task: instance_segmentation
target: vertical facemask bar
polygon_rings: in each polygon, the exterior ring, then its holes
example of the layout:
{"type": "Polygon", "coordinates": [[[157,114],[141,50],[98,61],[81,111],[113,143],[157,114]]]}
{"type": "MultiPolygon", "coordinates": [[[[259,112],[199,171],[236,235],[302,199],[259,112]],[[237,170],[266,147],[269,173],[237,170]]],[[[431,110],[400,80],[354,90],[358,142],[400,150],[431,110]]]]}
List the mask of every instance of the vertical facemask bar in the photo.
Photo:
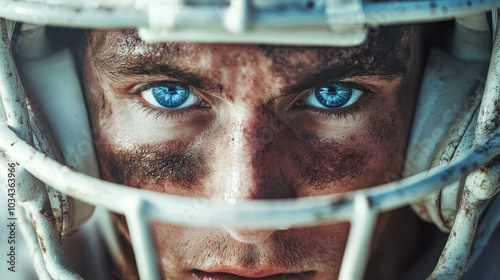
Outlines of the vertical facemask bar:
{"type": "Polygon", "coordinates": [[[231,32],[236,34],[240,34],[247,30],[250,16],[248,0],[232,0],[229,7],[226,11],[224,17],[224,25],[227,30],[231,32]]]}
{"type": "Polygon", "coordinates": [[[330,27],[334,32],[343,33],[363,32],[365,23],[365,15],[363,9],[363,5],[361,0],[327,0],[326,3],[327,4],[326,13],[328,17],[328,23],[330,27]]]}
{"type": "Polygon", "coordinates": [[[353,46],[362,44],[366,40],[367,31],[362,0],[326,0],[302,2],[298,0],[265,1],[235,0],[228,1],[230,6],[218,5],[216,1],[212,3],[208,1],[190,1],[200,5],[190,5],[184,0],[156,1],[137,0],[138,7],[143,7],[147,12],[148,24],[144,26],[138,24],[140,37],[145,41],[150,42],[176,41],[181,42],[189,41],[202,42],[254,43],[277,44],[336,46],[353,46]]]}
{"type": "Polygon", "coordinates": [[[21,206],[18,210],[18,214],[17,216],[19,223],[20,229],[23,237],[30,251],[30,255],[31,255],[36,272],[38,278],[42,280],[52,280],[52,278],[47,271],[41,250],[39,246],[37,236],[30,219],[27,216],[25,209],[21,206]]]}
{"type": "Polygon", "coordinates": [[[156,258],[156,253],[153,241],[153,236],[151,232],[151,227],[150,223],[151,221],[150,208],[149,204],[141,199],[137,200],[133,200],[123,205],[130,205],[125,209],[125,214],[130,235],[133,247],[140,278],[143,280],[152,280],[161,279],[161,276],[158,264],[156,258]]]}
{"type": "MultiPolygon", "coordinates": [[[[479,217],[482,201],[491,197],[497,192],[500,187],[498,183],[499,174],[498,170],[499,166],[492,166],[488,168],[482,167],[474,171],[466,178],[464,194],[460,206],[454,225],[451,231],[446,245],[435,269],[428,279],[457,279],[460,277],[468,259],[473,242],[479,217]]],[[[500,102],[500,92],[499,88],[500,82],[500,37],[497,31],[494,46],[484,94],[482,100],[479,116],[475,131],[474,140],[475,145],[488,138],[495,130],[498,126],[498,121],[494,122],[498,116],[497,107],[500,102]]]]}
{"type": "MultiPolygon", "coordinates": [[[[47,193],[44,185],[25,170],[22,166],[18,166],[16,172],[16,191],[19,207],[24,207],[28,210],[33,222],[33,226],[37,229],[38,242],[48,271],[53,279],[82,279],[71,268],[63,252],[61,239],[55,223],[47,193]]],[[[30,129],[29,118],[26,101],[23,88],[18,73],[16,69],[6,25],[5,19],[0,19],[0,26],[2,34],[2,40],[0,43],[0,56],[6,59],[0,60],[0,91],[9,127],[28,143],[33,144],[33,137],[30,129]]],[[[37,271],[43,268],[37,267],[37,271]]]]}
{"type": "Polygon", "coordinates": [[[458,279],[460,276],[467,261],[474,238],[475,233],[482,201],[478,200],[468,189],[464,190],[460,207],[453,227],[449,235],[446,245],[436,266],[433,272],[427,279],[458,279]]]}
{"type": "MultiPolygon", "coordinates": [[[[23,78],[23,86],[29,90],[31,126],[37,148],[50,157],[79,171],[95,177],[99,177],[92,136],[85,107],[84,96],[82,92],[73,55],[68,46],[56,49],[50,49],[45,27],[23,24],[19,37],[21,41],[13,46],[17,52],[17,67],[23,78]],[[46,81],[58,81],[57,83],[46,81]]],[[[51,187],[47,186],[49,197],[60,233],[65,236],[77,228],[91,215],[93,208],[77,200],[56,191],[51,187]]]]}
{"type": "MultiPolygon", "coordinates": [[[[500,104],[500,36],[496,31],[496,37],[494,41],[494,46],[484,92],[474,136],[474,145],[477,145],[489,138],[500,125],[498,118],[500,114],[499,110],[500,104]]],[[[484,200],[491,198],[497,193],[500,187],[500,163],[492,166],[482,167],[475,171],[466,178],[466,186],[469,186],[473,195],[479,199],[484,200]]],[[[497,30],[500,27],[497,22],[497,30]]]]}
{"type": "Polygon", "coordinates": [[[476,233],[475,238],[467,264],[462,273],[465,274],[470,269],[471,269],[481,254],[481,253],[486,246],[488,246],[488,242],[494,234],[495,230],[500,223],[500,215],[497,213],[500,213],[500,197],[496,196],[489,201],[488,202],[487,209],[481,217],[481,222],[478,226],[476,233]]]}
{"type": "Polygon", "coordinates": [[[110,212],[103,208],[96,208],[96,213],[98,224],[98,229],[102,236],[105,245],[113,262],[117,268],[128,267],[128,260],[123,247],[120,242],[118,229],[116,228],[110,212]]]}
{"type": "MultiPolygon", "coordinates": [[[[13,63],[12,52],[10,46],[11,39],[7,28],[7,24],[4,19],[0,19],[0,26],[2,37],[0,54],[4,59],[0,60],[0,92],[2,99],[3,109],[7,118],[6,122],[12,130],[16,132],[22,139],[30,140],[32,136],[29,132],[27,125],[28,116],[24,99],[22,94],[23,90],[16,70],[13,63]]],[[[23,233],[33,234],[26,237],[27,244],[33,253],[32,256],[37,274],[41,276],[47,273],[40,248],[38,242],[30,221],[24,218],[25,212],[20,203],[18,203],[17,220],[23,233]]],[[[23,193],[23,186],[27,185],[31,186],[35,184],[33,177],[20,166],[18,166],[16,172],[16,197],[19,202],[25,200],[33,199],[33,197],[23,193]]]]}
{"type": "Polygon", "coordinates": [[[355,197],[354,202],[354,212],[351,219],[351,225],[349,233],[348,241],[343,258],[339,278],[341,280],[355,280],[362,279],[364,274],[369,255],[370,245],[377,219],[377,210],[370,202],[366,196],[360,194],[355,197]]]}

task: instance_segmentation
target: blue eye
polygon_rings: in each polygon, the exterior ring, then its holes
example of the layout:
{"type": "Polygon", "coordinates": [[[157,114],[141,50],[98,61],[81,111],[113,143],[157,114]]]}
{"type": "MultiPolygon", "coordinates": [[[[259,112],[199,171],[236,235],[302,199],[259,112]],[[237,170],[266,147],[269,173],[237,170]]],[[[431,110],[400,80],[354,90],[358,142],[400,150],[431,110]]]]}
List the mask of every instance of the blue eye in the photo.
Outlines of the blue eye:
{"type": "Polygon", "coordinates": [[[326,109],[337,109],[346,107],[351,105],[357,101],[363,96],[363,92],[348,85],[344,83],[330,83],[323,86],[313,88],[303,99],[302,104],[326,109]]]}
{"type": "Polygon", "coordinates": [[[200,102],[200,98],[194,94],[189,86],[177,83],[162,82],[154,86],[150,87],[144,90],[140,93],[143,99],[151,105],[157,107],[167,109],[178,109],[188,107],[195,105],[200,102]]]}

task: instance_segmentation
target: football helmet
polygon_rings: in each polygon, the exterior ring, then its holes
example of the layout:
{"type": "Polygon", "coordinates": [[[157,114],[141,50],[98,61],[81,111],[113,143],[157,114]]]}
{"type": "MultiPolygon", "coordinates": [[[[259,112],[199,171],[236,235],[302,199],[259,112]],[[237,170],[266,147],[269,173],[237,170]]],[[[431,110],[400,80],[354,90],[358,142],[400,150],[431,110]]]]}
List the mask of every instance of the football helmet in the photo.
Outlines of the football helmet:
{"type": "Polygon", "coordinates": [[[339,277],[344,280],[362,278],[378,214],[410,204],[423,219],[434,222],[441,230],[451,233],[431,279],[457,279],[475,259],[500,221],[500,201],[495,195],[500,187],[500,119],[500,37],[498,33],[500,0],[384,1],[342,0],[119,0],[72,1],[68,0],[0,0],[0,24],[2,35],[0,47],[0,92],[2,99],[0,137],[3,168],[16,175],[1,174],[9,197],[18,202],[19,222],[32,253],[37,272],[40,276],[58,279],[81,279],[72,269],[63,252],[61,238],[78,228],[92,213],[94,205],[126,216],[141,279],[161,279],[149,226],[154,220],[193,226],[229,226],[235,228],[281,228],[308,226],[344,221],[352,223],[339,277]],[[384,25],[454,20],[455,26],[447,52],[436,49],[431,51],[424,76],[405,166],[404,179],[372,188],[341,194],[286,200],[247,201],[232,205],[135,189],[100,180],[86,109],[75,62],[69,47],[53,51],[45,33],[48,26],[79,28],[137,28],[142,39],[150,42],[187,41],[336,46],[355,46],[365,41],[369,29],[384,25]],[[185,211],[195,205],[206,205],[203,210],[186,216],[185,211]],[[479,81],[490,63],[487,78],[479,81]],[[454,107],[442,100],[453,100],[454,107]]]}

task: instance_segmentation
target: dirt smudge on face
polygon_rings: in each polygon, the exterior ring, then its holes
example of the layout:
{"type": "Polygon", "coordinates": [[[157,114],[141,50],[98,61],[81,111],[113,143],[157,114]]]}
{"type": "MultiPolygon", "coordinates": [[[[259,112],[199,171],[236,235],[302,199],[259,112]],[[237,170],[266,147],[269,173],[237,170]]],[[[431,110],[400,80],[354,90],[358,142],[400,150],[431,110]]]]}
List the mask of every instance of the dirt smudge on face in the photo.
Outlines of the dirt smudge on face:
{"type": "Polygon", "coordinates": [[[307,146],[300,150],[293,149],[290,156],[295,165],[299,171],[302,178],[308,183],[315,186],[327,186],[334,182],[338,182],[348,177],[355,177],[363,168],[365,161],[369,158],[370,154],[367,150],[359,148],[358,145],[353,145],[338,141],[321,141],[317,139],[312,140],[308,139],[307,146]]]}
{"type": "Polygon", "coordinates": [[[108,171],[104,173],[110,176],[108,180],[138,188],[142,188],[146,184],[152,183],[158,185],[166,181],[172,182],[181,187],[186,188],[195,183],[207,174],[207,168],[203,151],[195,148],[190,148],[185,145],[178,143],[173,144],[153,145],[142,145],[131,150],[109,149],[100,156],[103,166],[108,171]]]}
{"type": "Polygon", "coordinates": [[[404,25],[400,26],[382,27],[369,33],[366,42],[359,46],[350,48],[336,47],[312,47],[304,48],[300,57],[291,55],[297,53],[297,48],[293,47],[277,46],[260,46],[266,56],[273,60],[273,70],[278,75],[285,78],[287,84],[293,85],[298,80],[304,79],[321,81],[329,77],[336,77],[340,78],[362,75],[366,72],[370,72],[374,75],[400,76],[404,76],[409,68],[410,46],[410,39],[412,32],[412,27],[404,25]],[[309,67],[305,67],[312,64],[316,66],[318,72],[324,69],[332,69],[324,74],[328,77],[317,75],[316,71],[311,72],[309,67]]]}

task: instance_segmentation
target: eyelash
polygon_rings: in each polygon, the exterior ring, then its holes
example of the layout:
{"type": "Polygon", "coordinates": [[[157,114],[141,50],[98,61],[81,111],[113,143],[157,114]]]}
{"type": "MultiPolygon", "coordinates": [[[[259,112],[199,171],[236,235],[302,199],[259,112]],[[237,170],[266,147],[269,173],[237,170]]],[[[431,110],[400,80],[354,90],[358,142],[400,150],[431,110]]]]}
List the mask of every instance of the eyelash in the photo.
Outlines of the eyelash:
{"type": "Polygon", "coordinates": [[[155,119],[155,121],[156,121],[161,118],[163,120],[167,120],[172,118],[175,119],[179,118],[184,117],[185,112],[179,112],[176,110],[172,110],[172,112],[170,112],[163,110],[155,109],[150,107],[137,99],[134,99],[132,105],[132,109],[136,111],[136,112],[145,116],[146,117],[151,117],[155,119]]]}
{"type": "Polygon", "coordinates": [[[187,118],[192,114],[198,114],[200,109],[206,109],[210,108],[209,104],[194,91],[191,87],[187,86],[189,88],[190,94],[195,94],[202,100],[199,107],[192,106],[183,108],[173,109],[165,109],[154,107],[144,100],[144,98],[140,95],[146,90],[163,85],[167,83],[172,84],[178,84],[185,85],[179,82],[173,81],[155,81],[142,86],[130,94],[136,97],[133,100],[132,107],[136,112],[142,114],[147,117],[151,116],[157,121],[160,117],[164,120],[175,119],[187,118]]]}
{"type": "Polygon", "coordinates": [[[331,84],[336,83],[344,85],[363,92],[363,96],[357,101],[353,104],[348,106],[348,107],[336,109],[325,109],[311,106],[307,105],[301,105],[300,103],[314,88],[310,89],[303,95],[292,105],[291,109],[299,111],[304,111],[317,117],[325,121],[329,121],[333,119],[344,120],[350,117],[355,118],[356,116],[363,115],[367,112],[368,106],[373,100],[378,93],[375,92],[368,87],[364,85],[356,83],[350,82],[331,82],[325,84],[331,84]]]}
{"type": "MultiPolygon", "coordinates": [[[[304,94],[292,105],[290,109],[300,111],[304,111],[321,119],[327,121],[334,119],[340,120],[344,120],[350,117],[354,117],[365,114],[368,106],[372,101],[376,93],[366,86],[357,83],[347,82],[331,82],[326,84],[338,83],[363,92],[363,96],[357,101],[355,103],[344,108],[332,109],[327,109],[306,105],[300,105],[300,101],[308,95],[314,88],[310,89],[304,94]]],[[[147,103],[141,95],[142,92],[166,83],[181,84],[183,83],[172,81],[157,81],[142,86],[130,94],[136,96],[133,100],[132,106],[135,111],[146,116],[147,117],[152,116],[156,121],[160,118],[164,120],[186,118],[191,115],[199,113],[199,109],[209,109],[210,107],[207,102],[196,93],[192,88],[188,86],[191,94],[195,94],[203,100],[200,106],[193,106],[177,109],[164,109],[152,107],[152,105],[148,105],[147,103]]]]}
{"type": "Polygon", "coordinates": [[[354,118],[360,115],[364,115],[367,111],[367,108],[373,98],[372,94],[367,96],[365,97],[363,96],[361,100],[360,100],[354,104],[346,108],[342,109],[331,110],[327,110],[319,108],[311,109],[313,108],[305,108],[301,109],[308,113],[320,118],[325,121],[329,121],[333,119],[342,120],[347,119],[351,117],[354,118]]]}

